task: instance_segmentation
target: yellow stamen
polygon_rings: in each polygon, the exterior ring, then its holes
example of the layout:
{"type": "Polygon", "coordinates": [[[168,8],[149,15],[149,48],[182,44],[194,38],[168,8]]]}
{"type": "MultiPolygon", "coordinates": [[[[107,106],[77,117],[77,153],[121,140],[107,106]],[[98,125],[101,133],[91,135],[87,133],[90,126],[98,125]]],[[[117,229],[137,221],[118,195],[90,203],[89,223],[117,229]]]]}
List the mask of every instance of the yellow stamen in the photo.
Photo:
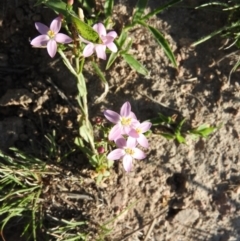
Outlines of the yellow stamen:
{"type": "Polygon", "coordinates": [[[134,150],[129,148],[126,148],[125,151],[126,153],[132,156],[134,154],[134,150]]]}
{"type": "Polygon", "coordinates": [[[124,126],[129,126],[131,123],[132,119],[130,118],[122,117],[121,120],[121,124],[124,126]]]}
{"type": "Polygon", "coordinates": [[[50,38],[54,38],[55,37],[55,33],[51,30],[50,29],[47,33],[50,38]]]}
{"type": "Polygon", "coordinates": [[[136,131],[138,134],[141,134],[142,132],[140,128],[137,128],[136,131]]]}

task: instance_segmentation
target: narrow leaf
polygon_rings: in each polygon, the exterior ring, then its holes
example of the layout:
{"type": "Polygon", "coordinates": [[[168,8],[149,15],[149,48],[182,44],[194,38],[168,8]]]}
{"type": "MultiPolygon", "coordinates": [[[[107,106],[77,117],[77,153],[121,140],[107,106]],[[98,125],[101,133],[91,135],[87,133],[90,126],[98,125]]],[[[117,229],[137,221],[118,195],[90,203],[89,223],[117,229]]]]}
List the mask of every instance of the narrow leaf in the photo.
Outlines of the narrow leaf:
{"type": "Polygon", "coordinates": [[[67,7],[66,8],[66,3],[60,0],[51,0],[47,1],[42,1],[42,3],[46,5],[48,7],[53,10],[57,13],[60,13],[64,15],[65,16],[69,15],[68,14],[67,7]]]}
{"type": "Polygon", "coordinates": [[[184,137],[180,135],[176,135],[176,138],[179,143],[186,143],[186,141],[184,137]]]}
{"type": "Polygon", "coordinates": [[[148,28],[155,38],[158,43],[163,49],[165,53],[171,62],[174,66],[176,68],[178,67],[177,64],[175,57],[168,43],[164,37],[158,30],[151,26],[148,26],[148,28]]]}
{"type": "Polygon", "coordinates": [[[116,53],[112,52],[109,57],[108,60],[106,67],[106,70],[108,70],[114,62],[116,59],[118,55],[118,53],[116,53]]]}
{"type": "Polygon", "coordinates": [[[83,6],[82,4],[82,6],[86,9],[87,9],[87,10],[89,14],[89,16],[92,12],[92,10],[96,8],[96,1],[94,0],[88,0],[86,1],[82,1],[83,6]]]}
{"type": "Polygon", "coordinates": [[[80,136],[88,143],[89,143],[89,138],[88,129],[86,125],[82,125],[79,129],[80,136]]]}
{"type": "Polygon", "coordinates": [[[136,10],[133,16],[132,22],[135,23],[136,21],[140,20],[144,11],[147,5],[148,1],[149,0],[138,0],[136,7],[136,10]]]}
{"type": "Polygon", "coordinates": [[[196,46],[206,41],[219,34],[224,30],[225,30],[225,27],[223,28],[213,32],[212,33],[208,35],[193,43],[191,46],[196,46]]]}
{"type": "Polygon", "coordinates": [[[183,0],[173,0],[169,2],[170,3],[165,4],[162,6],[157,8],[153,11],[149,13],[142,18],[140,19],[143,20],[147,20],[151,17],[154,16],[159,13],[168,8],[171,7],[176,4],[182,1],[183,0]]]}
{"type": "Polygon", "coordinates": [[[118,48],[121,49],[123,46],[128,36],[126,32],[126,31],[123,30],[117,41],[118,48]]]}
{"type": "Polygon", "coordinates": [[[114,0],[106,0],[104,6],[104,12],[107,18],[108,17],[112,15],[112,12],[114,4],[114,0]]]}
{"type": "Polygon", "coordinates": [[[104,91],[102,95],[94,101],[96,102],[94,103],[100,103],[106,96],[109,90],[109,86],[107,81],[103,73],[97,65],[96,63],[92,62],[92,65],[95,71],[103,83],[104,85],[104,91]]]}
{"type": "Polygon", "coordinates": [[[223,3],[219,2],[213,2],[209,3],[206,3],[201,5],[197,7],[194,8],[197,9],[198,9],[206,7],[212,6],[216,5],[214,6],[221,6],[228,7],[228,4],[223,3]]]}
{"type": "Polygon", "coordinates": [[[139,73],[143,75],[148,75],[148,70],[138,61],[131,55],[126,53],[122,54],[122,55],[124,59],[129,65],[131,68],[135,70],[139,73]]]}
{"type": "Polygon", "coordinates": [[[174,139],[176,137],[174,135],[166,133],[160,133],[160,135],[161,135],[167,139],[168,140],[174,139]]]}

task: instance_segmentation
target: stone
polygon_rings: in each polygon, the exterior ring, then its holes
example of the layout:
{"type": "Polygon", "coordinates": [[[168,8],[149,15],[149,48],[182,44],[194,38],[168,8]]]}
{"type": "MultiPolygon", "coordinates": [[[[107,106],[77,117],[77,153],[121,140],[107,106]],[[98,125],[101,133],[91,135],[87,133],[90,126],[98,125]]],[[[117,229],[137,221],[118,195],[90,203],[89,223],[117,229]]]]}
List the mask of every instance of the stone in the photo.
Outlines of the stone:
{"type": "Polygon", "coordinates": [[[198,210],[192,209],[184,209],[177,213],[173,220],[178,222],[184,225],[188,225],[193,223],[199,218],[199,214],[198,210]]]}

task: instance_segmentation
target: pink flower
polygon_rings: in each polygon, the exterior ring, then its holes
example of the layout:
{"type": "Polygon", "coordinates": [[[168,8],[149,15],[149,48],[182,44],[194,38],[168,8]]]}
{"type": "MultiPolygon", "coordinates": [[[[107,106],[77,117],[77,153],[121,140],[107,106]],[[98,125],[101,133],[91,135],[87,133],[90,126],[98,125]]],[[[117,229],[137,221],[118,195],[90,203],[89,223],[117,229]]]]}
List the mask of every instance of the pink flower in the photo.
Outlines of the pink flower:
{"type": "Polygon", "coordinates": [[[130,172],[133,166],[133,159],[138,159],[140,160],[145,158],[146,156],[146,154],[141,150],[137,148],[136,147],[136,143],[135,139],[129,138],[128,137],[127,142],[124,138],[120,138],[116,140],[116,144],[118,148],[112,151],[108,154],[107,158],[112,161],[121,159],[122,157],[124,169],[128,172],[130,172]]]}
{"type": "Polygon", "coordinates": [[[70,7],[71,6],[74,4],[74,0],[68,0],[67,3],[70,7]]]}
{"type": "Polygon", "coordinates": [[[51,22],[50,28],[43,24],[39,22],[36,22],[35,25],[36,28],[41,35],[35,38],[31,41],[31,45],[38,47],[47,46],[47,50],[49,55],[53,58],[55,55],[57,51],[57,42],[60,43],[64,43],[64,44],[72,42],[72,39],[68,36],[59,32],[61,27],[61,19],[62,18],[58,17],[51,22]]]}
{"type": "Polygon", "coordinates": [[[107,119],[111,122],[115,124],[113,128],[111,130],[109,134],[109,140],[115,140],[121,137],[123,136],[121,135],[128,135],[131,130],[138,122],[136,117],[134,113],[132,112],[131,111],[131,106],[129,102],[125,102],[121,108],[120,113],[120,115],[117,113],[111,110],[108,110],[104,111],[104,114],[107,119]]]}
{"type": "Polygon", "coordinates": [[[142,134],[144,133],[150,129],[152,125],[151,123],[146,121],[146,122],[136,124],[130,131],[128,134],[129,134],[130,138],[134,138],[142,147],[148,148],[148,142],[147,138],[142,134]]]}
{"type": "Polygon", "coordinates": [[[83,55],[84,57],[88,57],[92,55],[94,52],[95,51],[97,55],[97,57],[101,59],[106,60],[106,47],[112,51],[113,52],[117,52],[117,47],[113,41],[117,37],[117,33],[115,31],[111,31],[108,33],[106,33],[106,29],[104,25],[102,23],[98,23],[93,26],[93,29],[98,33],[100,38],[102,42],[102,44],[98,44],[90,42],[82,38],[81,38],[83,42],[87,43],[87,44],[83,51],[83,55]]]}

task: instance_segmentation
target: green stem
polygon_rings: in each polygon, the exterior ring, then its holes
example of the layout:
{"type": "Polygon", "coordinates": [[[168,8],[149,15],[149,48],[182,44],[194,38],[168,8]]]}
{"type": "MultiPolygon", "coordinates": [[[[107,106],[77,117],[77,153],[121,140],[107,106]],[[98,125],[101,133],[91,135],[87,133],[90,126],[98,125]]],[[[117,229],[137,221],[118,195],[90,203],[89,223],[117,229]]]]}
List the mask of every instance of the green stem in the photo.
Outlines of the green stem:
{"type": "Polygon", "coordinates": [[[71,72],[72,73],[77,77],[77,81],[78,93],[77,99],[82,112],[81,123],[79,124],[85,124],[87,128],[88,132],[88,141],[92,150],[93,154],[96,154],[96,151],[94,143],[94,136],[92,126],[89,120],[88,106],[87,99],[87,92],[86,83],[83,74],[82,74],[84,62],[84,58],[75,57],[75,69],[74,69],[69,61],[64,54],[60,48],[58,51],[62,58],[65,64],[71,72]]]}

